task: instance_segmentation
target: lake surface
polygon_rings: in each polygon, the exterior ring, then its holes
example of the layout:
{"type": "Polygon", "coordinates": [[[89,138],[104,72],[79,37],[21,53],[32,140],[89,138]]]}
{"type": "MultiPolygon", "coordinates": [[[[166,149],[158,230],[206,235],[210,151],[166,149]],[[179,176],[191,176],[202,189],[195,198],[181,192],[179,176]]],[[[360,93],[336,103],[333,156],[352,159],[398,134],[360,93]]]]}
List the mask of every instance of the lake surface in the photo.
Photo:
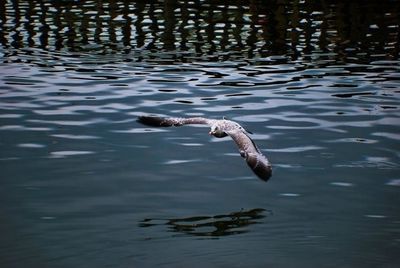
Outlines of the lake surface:
{"type": "Polygon", "coordinates": [[[370,1],[362,5],[348,1],[273,1],[264,4],[254,1],[227,4],[223,1],[158,2],[86,1],[8,1],[0,3],[0,236],[0,267],[398,267],[400,263],[400,63],[399,59],[400,11],[399,1],[370,1]],[[238,122],[251,131],[254,140],[273,165],[273,177],[267,182],[260,181],[245,164],[232,140],[212,138],[204,127],[152,128],[136,123],[137,116],[148,114],[163,116],[201,116],[218,119],[225,117],[238,122]]]}

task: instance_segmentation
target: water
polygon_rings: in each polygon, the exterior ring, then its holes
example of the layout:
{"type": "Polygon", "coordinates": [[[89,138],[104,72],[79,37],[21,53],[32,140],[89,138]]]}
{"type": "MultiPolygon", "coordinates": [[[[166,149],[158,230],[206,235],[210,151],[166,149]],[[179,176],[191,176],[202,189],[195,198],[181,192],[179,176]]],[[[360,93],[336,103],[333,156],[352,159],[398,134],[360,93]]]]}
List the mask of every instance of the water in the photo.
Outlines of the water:
{"type": "Polygon", "coordinates": [[[317,3],[278,1],[263,5],[251,2],[243,5],[196,1],[186,3],[170,1],[149,3],[108,1],[57,2],[7,1],[0,8],[0,56],[0,145],[1,185],[0,189],[1,233],[0,267],[366,267],[398,267],[400,260],[398,254],[400,248],[399,105],[399,6],[397,1],[370,1],[362,7],[346,1],[324,1],[317,3]],[[203,116],[211,118],[227,117],[238,122],[254,133],[252,137],[273,165],[273,177],[266,183],[257,179],[240,156],[234,144],[229,138],[219,139],[209,137],[207,128],[189,127],[158,129],[139,125],[135,118],[145,114],[168,116],[203,116]]]}

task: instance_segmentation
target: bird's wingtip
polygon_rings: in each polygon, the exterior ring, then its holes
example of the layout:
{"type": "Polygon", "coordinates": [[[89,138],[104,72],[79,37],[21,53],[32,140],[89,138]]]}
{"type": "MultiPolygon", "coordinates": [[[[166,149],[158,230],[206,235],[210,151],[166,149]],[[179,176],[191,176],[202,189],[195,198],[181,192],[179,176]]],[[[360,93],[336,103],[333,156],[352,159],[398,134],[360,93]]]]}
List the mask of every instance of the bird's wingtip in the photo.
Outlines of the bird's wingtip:
{"type": "Polygon", "coordinates": [[[163,126],[163,121],[164,119],[160,117],[154,116],[139,116],[136,121],[144,125],[151,126],[160,127],[158,126],[163,126]]]}
{"type": "Polygon", "coordinates": [[[258,177],[259,178],[264,181],[268,181],[271,178],[272,174],[272,167],[268,160],[263,156],[259,154],[249,153],[251,154],[246,154],[245,158],[248,165],[258,177]]]}
{"type": "Polygon", "coordinates": [[[267,182],[272,176],[272,170],[270,166],[266,167],[253,169],[253,171],[257,176],[260,179],[265,182],[267,182]]]}
{"type": "Polygon", "coordinates": [[[260,179],[266,182],[272,177],[272,170],[271,166],[268,166],[266,169],[259,173],[256,173],[260,179]]]}

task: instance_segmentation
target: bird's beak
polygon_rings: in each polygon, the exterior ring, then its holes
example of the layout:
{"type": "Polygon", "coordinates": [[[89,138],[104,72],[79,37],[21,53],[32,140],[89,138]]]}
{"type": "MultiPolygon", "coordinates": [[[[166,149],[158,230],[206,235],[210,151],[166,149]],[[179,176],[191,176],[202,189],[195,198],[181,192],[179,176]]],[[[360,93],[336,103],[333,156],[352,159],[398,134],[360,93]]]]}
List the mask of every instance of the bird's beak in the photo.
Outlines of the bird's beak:
{"type": "Polygon", "coordinates": [[[209,135],[213,135],[213,132],[211,131],[209,131],[209,135]]]}

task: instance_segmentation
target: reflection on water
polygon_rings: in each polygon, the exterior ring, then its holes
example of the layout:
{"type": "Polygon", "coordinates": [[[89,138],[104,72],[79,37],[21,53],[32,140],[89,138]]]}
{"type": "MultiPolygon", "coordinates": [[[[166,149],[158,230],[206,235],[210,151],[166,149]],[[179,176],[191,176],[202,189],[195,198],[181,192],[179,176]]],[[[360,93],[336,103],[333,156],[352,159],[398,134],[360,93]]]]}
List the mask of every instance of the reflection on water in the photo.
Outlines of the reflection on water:
{"type": "Polygon", "coordinates": [[[211,216],[196,216],[184,218],[163,220],[164,219],[145,219],[140,224],[141,227],[149,227],[161,225],[165,225],[172,232],[182,233],[193,236],[204,237],[218,237],[244,233],[248,232],[250,225],[259,223],[259,220],[264,218],[265,209],[259,208],[243,211],[243,210],[227,214],[211,216]]]}
{"type": "Polygon", "coordinates": [[[348,267],[398,267],[400,247],[400,153],[400,117],[399,4],[396,0],[367,1],[308,1],[286,0],[260,1],[40,1],[0,0],[0,171],[0,267],[348,267]],[[194,127],[175,129],[149,129],[137,123],[135,118],[145,114],[168,116],[198,116],[220,119],[224,116],[238,122],[253,133],[251,137],[274,164],[274,177],[266,184],[261,182],[246,168],[229,138],[215,139],[207,135],[208,130],[194,127]]]}
{"type": "Polygon", "coordinates": [[[390,59],[397,58],[399,52],[398,37],[398,27],[399,15],[394,7],[398,5],[397,1],[370,1],[361,5],[347,1],[279,1],[275,0],[264,3],[249,1],[237,3],[228,3],[224,1],[117,1],[29,1],[7,0],[0,3],[0,41],[3,47],[7,49],[6,55],[11,56],[20,53],[33,54],[31,50],[17,51],[24,48],[34,47],[49,50],[67,50],[71,52],[87,52],[103,54],[114,53],[137,53],[131,60],[139,61],[163,57],[166,61],[219,60],[231,60],[239,58],[267,57],[273,55],[287,55],[294,59],[317,50],[324,53],[337,53],[338,59],[356,54],[358,59],[366,62],[370,55],[384,53],[390,59]],[[158,51],[165,51],[161,56],[158,51]]]}

